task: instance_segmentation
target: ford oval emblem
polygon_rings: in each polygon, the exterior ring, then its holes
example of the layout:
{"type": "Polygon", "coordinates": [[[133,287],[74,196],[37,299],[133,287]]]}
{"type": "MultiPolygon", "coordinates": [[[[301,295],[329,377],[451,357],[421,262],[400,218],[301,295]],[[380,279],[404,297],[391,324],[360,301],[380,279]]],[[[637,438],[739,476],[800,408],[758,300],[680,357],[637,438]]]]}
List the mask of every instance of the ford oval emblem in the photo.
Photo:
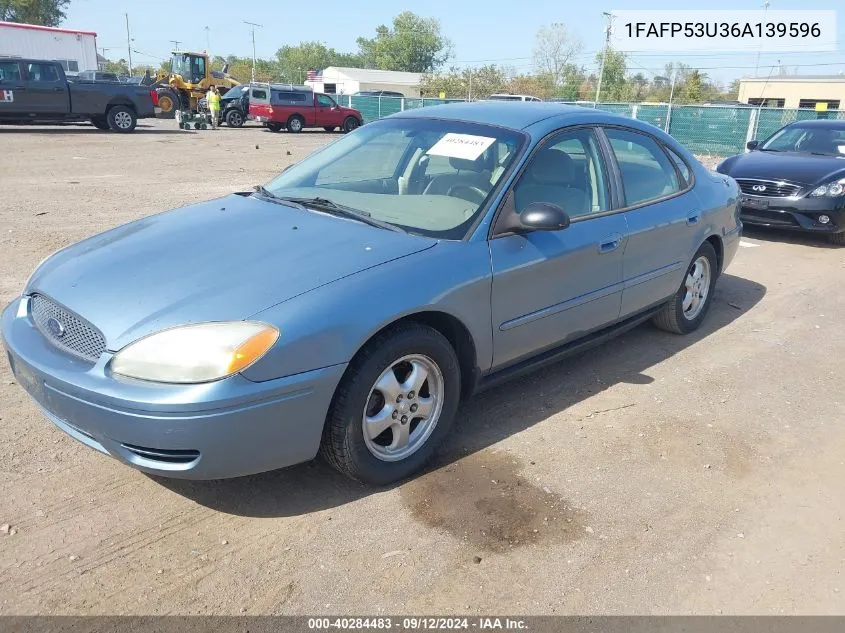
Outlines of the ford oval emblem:
{"type": "Polygon", "coordinates": [[[60,321],[53,317],[49,317],[46,323],[47,328],[52,335],[56,338],[60,338],[64,335],[66,330],[64,325],[60,321]]]}

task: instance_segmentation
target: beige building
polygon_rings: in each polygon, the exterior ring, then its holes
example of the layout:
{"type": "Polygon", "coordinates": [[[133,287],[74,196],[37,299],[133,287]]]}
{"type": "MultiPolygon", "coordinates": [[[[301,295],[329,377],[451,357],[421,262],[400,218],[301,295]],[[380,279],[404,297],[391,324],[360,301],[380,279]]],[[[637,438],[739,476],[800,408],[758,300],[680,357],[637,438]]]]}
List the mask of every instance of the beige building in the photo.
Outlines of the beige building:
{"type": "Polygon", "coordinates": [[[817,103],[826,103],[829,110],[845,109],[845,75],[819,75],[813,76],[787,75],[767,77],[742,78],[740,82],[738,100],[743,103],[773,107],[796,108],[816,108],[817,103]]]}

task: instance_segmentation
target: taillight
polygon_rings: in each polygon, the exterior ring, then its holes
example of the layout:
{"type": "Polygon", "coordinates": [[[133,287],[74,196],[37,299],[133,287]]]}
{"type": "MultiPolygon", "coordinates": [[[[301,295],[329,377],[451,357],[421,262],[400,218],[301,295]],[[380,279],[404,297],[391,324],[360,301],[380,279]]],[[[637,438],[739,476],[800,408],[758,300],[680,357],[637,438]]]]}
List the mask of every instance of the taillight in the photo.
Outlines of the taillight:
{"type": "Polygon", "coordinates": [[[150,90],[150,94],[153,104],[156,108],[159,104],[159,96],[156,90],[150,90]]]}

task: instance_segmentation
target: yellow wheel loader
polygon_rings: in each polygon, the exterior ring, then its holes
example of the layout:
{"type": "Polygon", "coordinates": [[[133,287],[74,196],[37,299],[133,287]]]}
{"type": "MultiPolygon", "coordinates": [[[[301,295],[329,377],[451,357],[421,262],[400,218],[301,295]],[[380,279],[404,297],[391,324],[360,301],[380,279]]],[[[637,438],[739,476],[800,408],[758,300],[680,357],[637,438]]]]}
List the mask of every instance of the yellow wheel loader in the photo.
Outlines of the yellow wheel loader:
{"type": "Polygon", "coordinates": [[[220,71],[211,71],[208,53],[173,51],[169,71],[161,71],[152,79],[150,84],[158,93],[158,104],[162,112],[160,116],[164,118],[174,118],[177,110],[189,110],[197,113],[197,104],[211,86],[216,86],[222,95],[232,87],[240,85],[239,81],[227,74],[227,65],[220,71]]]}

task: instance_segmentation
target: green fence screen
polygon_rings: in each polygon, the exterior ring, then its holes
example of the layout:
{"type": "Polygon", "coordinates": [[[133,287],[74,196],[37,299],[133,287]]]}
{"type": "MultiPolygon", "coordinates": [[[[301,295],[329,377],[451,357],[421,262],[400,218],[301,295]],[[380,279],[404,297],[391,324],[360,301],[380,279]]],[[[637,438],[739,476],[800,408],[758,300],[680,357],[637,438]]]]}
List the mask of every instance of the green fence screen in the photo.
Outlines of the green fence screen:
{"type": "MultiPolygon", "coordinates": [[[[756,139],[763,140],[785,125],[796,121],[820,118],[845,119],[845,110],[823,112],[801,109],[763,108],[748,106],[713,106],[619,103],[599,103],[597,109],[647,122],[666,131],[695,154],[725,156],[744,151],[747,140],[756,139]]],[[[339,103],[355,108],[361,112],[365,123],[405,110],[454,102],[465,101],[458,99],[410,98],[355,96],[338,96],[339,103]]]]}

